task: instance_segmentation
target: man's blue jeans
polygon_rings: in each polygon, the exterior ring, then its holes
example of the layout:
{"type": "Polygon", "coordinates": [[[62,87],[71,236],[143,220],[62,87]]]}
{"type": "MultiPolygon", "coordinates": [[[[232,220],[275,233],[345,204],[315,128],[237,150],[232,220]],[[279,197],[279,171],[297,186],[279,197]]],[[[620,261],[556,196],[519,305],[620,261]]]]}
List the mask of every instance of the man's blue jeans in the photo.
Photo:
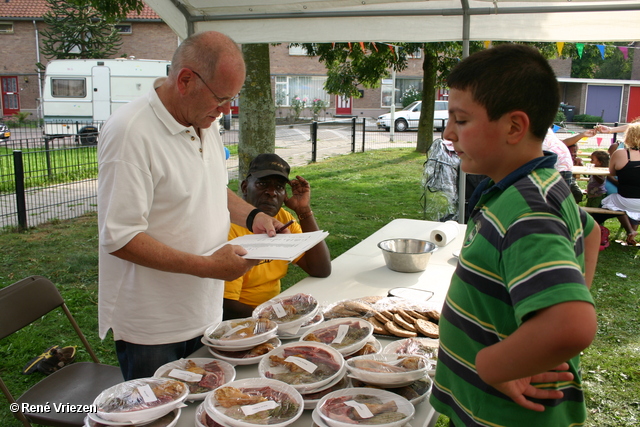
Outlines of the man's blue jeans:
{"type": "Polygon", "coordinates": [[[144,345],[131,343],[121,340],[115,341],[116,352],[123,376],[126,381],[138,378],[152,377],[156,370],[161,366],[167,363],[183,358],[187,357],[202,346],[201,337],[197,337],[187,341],[158,345],[144,345]]]}

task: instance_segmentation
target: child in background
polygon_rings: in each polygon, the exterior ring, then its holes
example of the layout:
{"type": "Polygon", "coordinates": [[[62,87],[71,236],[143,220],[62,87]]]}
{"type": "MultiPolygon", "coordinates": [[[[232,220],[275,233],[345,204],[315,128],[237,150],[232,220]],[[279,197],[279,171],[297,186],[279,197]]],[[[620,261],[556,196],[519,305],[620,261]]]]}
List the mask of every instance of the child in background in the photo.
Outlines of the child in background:
{"type": "MultiPolygon", "coordinates": [[[[573,178],[570,186],[572,194],[573,194],[577,204],[581,202],[583,198],[583,190],[579,187],[578,182],[580,175],[573,174],[573,178]]],[[[568,149],[571,155],[571,159],[574,166],[583,166],[583,162],[581,158],[577,156],[578,145],[574,143],[573,145],[569,145],[568,149]]]]}
{"type": "Polygon", "coordinates": [[[430,402],[435,410],[447,416],[453,426],[566,427],[584,425],[587,415],[582,388],[579,355],[592,341],[598,328],[590,288],[597,262],[600,231],[592,217],[579,208],[555,166],[557,155],[542,151],[542,142],[559,106],[558,84],[552,69],[539,51],[527,45],[503,44],[473,54],[461,62],[449,74],[449,120],[442,137],[452,142],[461,160],[461,168],[465,173],[484,174],[489,177],[471,214],[459,259],[441,312],[438,361],[430,402]]]}
{"type": "MultiPolygon", "coordinates": [[[[606,196],[606,176],[598,175],[591,175],[587,184],[587,196],[586,207],[600,207],[602,199],[606,196]]],[[[609,167],[609,155],[606,151],[598,150],[591,153],[591,162],[594,167],[609,167]]]]}

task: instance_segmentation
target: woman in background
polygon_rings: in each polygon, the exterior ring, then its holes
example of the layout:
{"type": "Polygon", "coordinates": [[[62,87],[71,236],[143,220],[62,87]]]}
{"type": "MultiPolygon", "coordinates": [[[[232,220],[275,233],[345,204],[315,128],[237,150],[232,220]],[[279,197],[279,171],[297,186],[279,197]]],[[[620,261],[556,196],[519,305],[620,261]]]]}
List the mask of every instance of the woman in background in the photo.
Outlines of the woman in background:
{"type": "Polygon", "coordinates": [[[611,176],[618,176],[618,193],[609,195],[602,200],[602,207],[606,209],[625,212],[625,214],[617,217],[627,233],[626,243],[631,246],[636,246],[637,227],[640,220],[640,122],[629,124],[625,134],[625,149],[619,149],[611,155],[609,166],[611,176]]]}

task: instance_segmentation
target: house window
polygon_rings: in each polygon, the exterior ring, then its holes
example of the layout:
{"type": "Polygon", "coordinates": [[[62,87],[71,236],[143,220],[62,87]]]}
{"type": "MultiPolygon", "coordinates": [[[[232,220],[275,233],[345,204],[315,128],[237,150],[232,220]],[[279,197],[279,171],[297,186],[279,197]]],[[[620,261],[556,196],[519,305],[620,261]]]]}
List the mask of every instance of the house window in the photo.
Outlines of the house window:
{"type": "Polygon", "coordinates": [[[331,101],[329,95],[324,89],[324,85],[326,81],[326,76],[276,76],[275,81],[275,100],[276,106],[291,106],[291,99],[298,97],[302,99],[307,98],[307,105],[310,105],[313,99],[321,99],[327,102],[331,101]]]}
{"type": "Polygon", "coordinates": [[[412,59],[421,59],[422,57],[422,49],[420,49],[415,52],[411,54],[407,55],[407,58],[412,59]]]}
{"type": "Polygon", "coordinates": [[[289,55],[292,56],[307,56],[307,49],[302,46],[291,46],[290,44],[289,49],[289,55]]]}
{"type": "Polygon", "coordinates": [[[392,94],[395,92],[395,102],[396,107],[403,105],[403,97],[412,98],[416,93],[421,94],[423,86],[421,79],[404,79],[396,79],[396,84],[395,91],[393,89],[392,79],[382,79],[381,92],[381,107],[391,107],[392,94]]]}
{"type": "Polygon", "coordinates": [[[86,83],[85,79],[73,79],[51,78],[52,97],[67,97],[82,98],[86,97],[86,83]]]}
{"type": "Polygon", "coordinates": [[[119,34],[132,34],[132,24],[116,24],[114,27],[116,28],[119,34]]]}
{"type": "Polygon", "coordinates": [[[4,22],[0,23],[0,34],[13,34],[14,31],[12,22],[4,22]]]}

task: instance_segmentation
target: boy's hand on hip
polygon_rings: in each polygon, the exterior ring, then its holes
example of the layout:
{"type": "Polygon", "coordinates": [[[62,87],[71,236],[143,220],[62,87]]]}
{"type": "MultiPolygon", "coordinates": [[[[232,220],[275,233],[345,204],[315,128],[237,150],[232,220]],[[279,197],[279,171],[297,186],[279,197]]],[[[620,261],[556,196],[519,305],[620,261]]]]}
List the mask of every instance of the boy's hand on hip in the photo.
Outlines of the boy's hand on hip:
{"type": "Polygon", "coordinates": [[[545,410],[545,405],[533,402],[528,398],[541,399],[559,399],[563,397],[563,392],[559,390],[545,389],[538,388],[532,385],[532,383],[542,383],[547,384],[572,380],[574,376],[571,372],[566,372],[569,367],[568,363],[563,363],[553,370],[532,376],[511,381],[490,385],[511,398],[514,402],[523,407],[530,410],[541,412],[545,410]]]}

